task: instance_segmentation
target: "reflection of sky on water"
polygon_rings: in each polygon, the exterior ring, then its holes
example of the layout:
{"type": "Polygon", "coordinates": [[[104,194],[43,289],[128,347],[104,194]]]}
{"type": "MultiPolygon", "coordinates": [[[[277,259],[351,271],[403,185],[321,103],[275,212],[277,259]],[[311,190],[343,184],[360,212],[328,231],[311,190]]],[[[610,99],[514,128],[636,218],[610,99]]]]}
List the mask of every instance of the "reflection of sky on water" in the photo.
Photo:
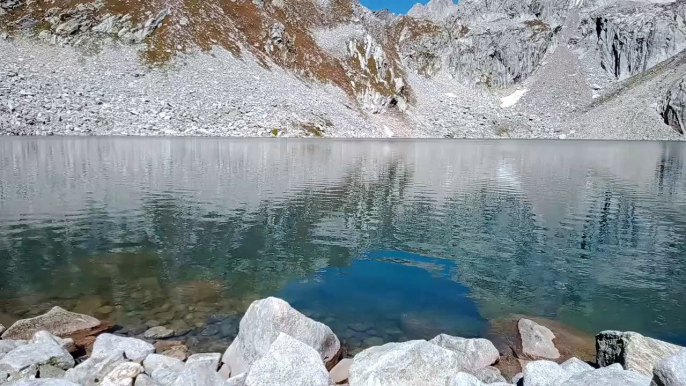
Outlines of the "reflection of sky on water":
{"type": "Polygon", "coordinates": [[[307,310],[314,309],[325,315],[335,315],[334,329],[362,320],[370,321],[374,325],[410,324],[414,321],[421,322],[424,329],[407,338],[429,338],[433,336],[421,336],[423,331],[431,333],[441,331],[467,337],[478,336],[483,330],[485,320],[480,316],[476,305],[469,297],[469,288],[453,280],[458,265],[453,261],[398,251],[377,251],[366,254],[346,268],[325,268],[306,279],[292,282],[274,295],[284,298],[297,308],[307,310]]]}
{"type": "Polygon", "coordinates": [[[50,303],[80,305],[87,311],[96,305],[122,306],[109,318],[140,323],[169,313],[158,309],[169,300],[194,308],[193,323],[204,321],[206,314],[240,312],[254,299],[278,292],[324,318],[349,314],[376,323],[383,315],[391,315],[388,328],[440,325],[447,330],[458,324],[464,334],[479,333],[483,321],[516,312],[554,318],[592,333],[605,329],[633,330],[682,342],[686,334],[686,206],[686,146],[680,143],[493,141],[280,141],[203,139],[31,138],[0,140],[0,310],[0,314],[45,309],[50,303]],[[95,294],[101,299],[87,304],[80,298],[95,294]]]}

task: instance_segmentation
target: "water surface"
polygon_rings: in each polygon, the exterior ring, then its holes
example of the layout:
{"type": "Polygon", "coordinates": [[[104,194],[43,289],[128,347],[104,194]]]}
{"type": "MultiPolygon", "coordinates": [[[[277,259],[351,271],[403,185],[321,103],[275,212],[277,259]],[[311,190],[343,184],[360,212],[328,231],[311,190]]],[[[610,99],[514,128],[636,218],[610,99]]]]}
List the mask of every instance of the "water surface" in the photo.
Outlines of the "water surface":
{"type": "Polygon", "coordinates": [[[191,345],[222,345],[234,338],[239,318],[252,300],[271,295],[282,297],[307,314],[330,325],[351,348],[387,342],[430,337],[440,332],[464,336],[483,336],[489,321],[516,313],[551,318],[592,333],[605,329],[633,330],[677,343],[686,344],[686,144],[645,142],[460,141],[375,141],[81,138],[5,138],[0,144],[0,323],[34,315],[56,305],[110,320],[138,332],[152,324],[167,324],[184,335],[191,345]]]}

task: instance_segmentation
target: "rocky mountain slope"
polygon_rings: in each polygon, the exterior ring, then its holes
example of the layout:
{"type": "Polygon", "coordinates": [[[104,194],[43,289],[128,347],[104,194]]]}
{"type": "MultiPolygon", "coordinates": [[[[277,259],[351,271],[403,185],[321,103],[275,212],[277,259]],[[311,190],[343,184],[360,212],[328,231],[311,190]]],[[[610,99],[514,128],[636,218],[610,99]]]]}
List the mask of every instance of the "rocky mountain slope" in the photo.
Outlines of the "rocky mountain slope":
{"type": "Polygon", "coordinates": [[[465,0],[456,5],[450,0],[431,0],[426,6],[416,5],[407,16],[370,11],[354,0],[276,0],[186,1],[70,0],[58,3],[47,0],[0,0],[0,130],[2,134],[27,135],[75,134],[366,137],[568,138],[683,139],[685,118],[684,66],[678,55],[686,46],[686,1],[560,0],[465,0]]]}

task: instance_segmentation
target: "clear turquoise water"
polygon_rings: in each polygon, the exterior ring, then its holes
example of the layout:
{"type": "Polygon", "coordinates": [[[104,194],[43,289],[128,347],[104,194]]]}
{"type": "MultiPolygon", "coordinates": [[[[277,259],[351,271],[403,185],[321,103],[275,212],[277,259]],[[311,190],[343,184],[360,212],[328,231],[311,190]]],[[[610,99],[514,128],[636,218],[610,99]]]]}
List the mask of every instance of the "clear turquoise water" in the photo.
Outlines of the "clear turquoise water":
{"type": "Polygon", "coordinates": [[[591,333],[604,329],[632,330],[682,344],[686,343],[686,146],[679,143],[638,142],[446,141],[371,141],[83,138],[7,138],[0,140],[0,318],[0,324],[39,313],[56,304],[118,323],[136,332],[150,323],[170,325],[195,345],[226,344],[235,334],[237,320],[252,300],[271,295],[282,297],[304,312],[330,325],[352,347],[449,333],[465,336],[483,335],[489,321],[516,313],[552,318],[591,333]]]}

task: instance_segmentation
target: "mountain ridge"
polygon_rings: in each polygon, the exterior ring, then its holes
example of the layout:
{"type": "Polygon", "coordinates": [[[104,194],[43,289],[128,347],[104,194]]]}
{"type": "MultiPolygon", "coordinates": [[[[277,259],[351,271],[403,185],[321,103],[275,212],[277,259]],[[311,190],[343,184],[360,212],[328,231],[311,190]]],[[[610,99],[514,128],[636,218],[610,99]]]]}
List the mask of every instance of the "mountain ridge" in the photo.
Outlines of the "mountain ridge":
{"type": "MultiPolygon", "coordinates": [[[[564,121],[588,107],[607,89],[648,70],[686,49],[686,2],[561,1],[466,0],[456,5],[450,0],[431,0],[426,6],[416,5],[407,16],[368,10],[356,0],[318,0],[152,1],[143,3],[120,0],[71,0],[59,8],[47,1],[4,0],[0,2],[0,42],[6,52],[30,52],[41,57],[28,80],[5,73],[10,85],[0,89],[0,131],[5,134],[77,134],[190,135],[379,137],[574,138],[577,131],[564,121]],[[156,129],[127,130],[120,122],[147,125],[117,111],[97,111],[78,117],[96,96],[86,94],[80,110],[53,111],[20,94],[23,88],[40,89],[48,75],[39,70],[64,71],[57,63],[62,55],[76,55],[86,62],[117,55],[121,51],[133,52],[139,59],[119,75],[126,77],[128,71],[161,77],[156,84],[173,89],[170,75],[184,73],[183,67],[213,68],[211,57],[224,72],[220,77],[198,73],[198,83],[227,82],[215,95],[193,96],[196,106],[255,87],[257,99],[270,103],[276,117],[260,118],[253,111],[267,111],[260,101],[244,100],[242,106],[231,102],[219,119],[202,122],[174,114],[138,114],[141,120],[151,120],[156,129]],[[288,111],[278,111],[281,102],[268,92],[292,87],[312,98],[294,98],[288,111]],[[563,75],[545,66],[561,54],[574,64],[563,75]],[[73,125],[81,130],[68,130],[59,118],[62,112],[76,117],[73,125]],[[576,95],[556,105],[549,95],[566,95],[572,89],[576,95]],[[273,85],[250,85],[250,80],[266,76],[273,80],[273,85]],[[96,131],[86,127],[91,120],[105,121],[96,131]],[[516,100],[511,105],[498,101],[506,96],[516,100]],[[231,66],[245,73],[228,75],[231,66]]],[[[653,118],[643,132],[594,131],[597,138],[651,139],[681,139],[684,129],[681,90],[656,95],[654,102],[641,108],[653,118]]],[[[165,90],[164,99],[172,99],[192,116],[201,113],[165,90]]],[[[0,59],[5,68],[22,68],[11,56],[0,59]]],[[[680,80],[671,75],[659,81],[678,84],[680,80]]],[[[151,97],[163,92],[150,85],[151,97]]],[[[91,80],[85,79],[75,81],[73,89],[91,80]]],[[[115,64],[105,71],[118,72],[115,64]]],[[[125,85],[112,84],[112,88],[123,89],[125,85]]],[[[90,73],[100,72],[95,65],[90,73]]]]}

